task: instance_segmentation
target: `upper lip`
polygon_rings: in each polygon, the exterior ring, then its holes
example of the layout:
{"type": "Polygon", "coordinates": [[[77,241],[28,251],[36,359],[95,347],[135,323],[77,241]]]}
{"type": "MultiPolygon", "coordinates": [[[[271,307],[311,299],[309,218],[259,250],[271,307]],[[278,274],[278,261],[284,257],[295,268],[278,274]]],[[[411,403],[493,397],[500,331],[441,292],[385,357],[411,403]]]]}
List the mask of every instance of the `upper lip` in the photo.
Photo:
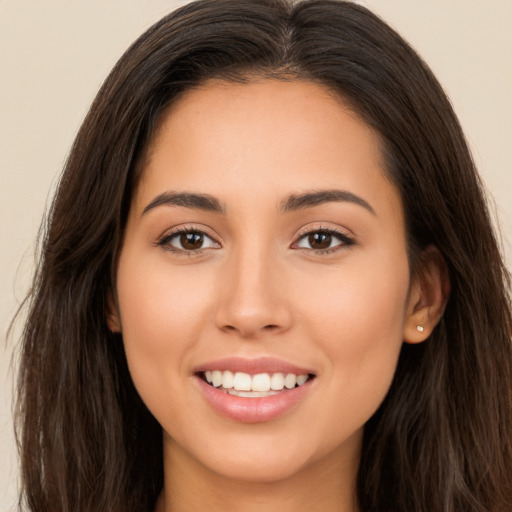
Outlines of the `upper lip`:
{"type": "Polygon", "coordinates": [[[250,358],[232,357],[229,357],[204,363],[194,369],[194,373],[198,373],[208,371],[220,370],[221,371],[242,372],[254,375],[260,373],[290,373],[298,375],[309,374],[315,374],[312,370],[275,358],[269,357],[250,358]]]}

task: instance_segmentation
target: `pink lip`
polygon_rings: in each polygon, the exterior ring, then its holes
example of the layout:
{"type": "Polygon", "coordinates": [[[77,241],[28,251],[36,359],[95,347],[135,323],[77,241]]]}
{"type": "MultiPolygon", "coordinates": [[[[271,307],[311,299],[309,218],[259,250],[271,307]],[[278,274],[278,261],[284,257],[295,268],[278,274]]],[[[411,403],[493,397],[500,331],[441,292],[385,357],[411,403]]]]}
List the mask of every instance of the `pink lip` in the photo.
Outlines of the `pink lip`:
{"type": "Polygon", "coordinates": [[[194,369],[194,373],[217,370],[224,371],[228,370],[232,372],[244,372],[252,375],[260,373],[291,373],[299,375],[314,373],[310,369],[302,368],[287,362],[277,359],[269,357],[263,357],[251,359],[236,357],[230,357],[203,364],[194,369]]]}
{"type": "Polygon", "coordinates": [[[212,408],[222,415],[227,417],[233,420],[245,423],[256,423],[269,421],[277,418],[289,411],[301,401],[310,390],[315,379],[311,379],[301,386],[288,390],[284,390],[275,395],[266,397],[256,398],[240,397],[231,395],[212,386],[203,380],[196,373],[194,380],[203,396],[212,408]]]}

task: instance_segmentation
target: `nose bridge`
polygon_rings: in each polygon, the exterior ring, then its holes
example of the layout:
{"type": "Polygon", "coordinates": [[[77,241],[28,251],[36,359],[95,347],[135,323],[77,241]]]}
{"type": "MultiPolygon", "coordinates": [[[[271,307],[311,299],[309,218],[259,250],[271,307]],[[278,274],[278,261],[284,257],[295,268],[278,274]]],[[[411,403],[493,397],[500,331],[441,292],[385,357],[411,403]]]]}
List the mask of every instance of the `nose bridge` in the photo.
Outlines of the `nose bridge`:
{"type": "Polygon", "coordinates": [[[279,259],[271,247],[267,244],[253,240],[234,248],[225,262],[219,286],[222,291],[217,311],[217,326],[223,330],[236,331],[241,337],[251,337],[260,335],[266,332],[277,332],[289,328],[291,316],[285,297],[285,293],[279,259]]]}

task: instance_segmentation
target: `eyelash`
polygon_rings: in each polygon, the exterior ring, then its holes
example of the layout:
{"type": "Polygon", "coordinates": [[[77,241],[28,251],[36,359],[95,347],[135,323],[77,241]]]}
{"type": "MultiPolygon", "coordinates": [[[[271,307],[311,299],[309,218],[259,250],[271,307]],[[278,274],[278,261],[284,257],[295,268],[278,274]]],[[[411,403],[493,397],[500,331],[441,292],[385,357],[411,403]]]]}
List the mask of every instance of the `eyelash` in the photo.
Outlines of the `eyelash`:
{"type": "Polygon", "coordinates": [[[308,253],[312,253],[320,255],[327,255],[353,246],[357,243],[355,239],[342,230],[324,227],[321,227],[312,229],[308,228],[299,234],[297,241],[292,244],[292,248],[296,248],[300,250],[303,250],[308,253]],[[318,234],[328,235],[338,239],[340,243],[334,246],[323,249],[305,248],[298,247],[298,244],[302,241],[313,235],[317,235],[318,234]]]}
{"type": "MultiPolygon", "coordinates": [[[[344,231],[325,227],[305,230],[299,234],[297,241],[290,246],[293,248],[311,254],[326,255],[348,248],[357,244],[355,240],[344,231]],[[338,239],[341,242],[333,247],[321,249],[299,247],[298,244],[302,241],[313,235],[319,234],[328,235],[338,239]]],[[[192,227],[183,227],[172,230],[163,235],[155,244],[157,246],[176,254],[190,257],[201,254],[210,247],[202,247],[198,249],[192,249],[190,250],[173,247],[170,243],[173,239],[182,235],[195,234],[209,239],[215,245],[219,246],[221,245],[204,231],[200,229],[192,227]]]]}
{"type": "Polygon", "coordinates": [[[218,246],[221,246],[216,241],[203,230],[192,227],[184,227],[180,228],[177,228],[169,232],[167,232],[157,241],[155,245],[161,247],[166,250],[174,253],[178,255],[188,256],[189,257],[202,254],[204,250],[209,249],[203,247],[193,250],[189,250],[173,247],[170,243],[173,239],[182,235],[195,234],[202,236],[209,239],[218,246]]]}

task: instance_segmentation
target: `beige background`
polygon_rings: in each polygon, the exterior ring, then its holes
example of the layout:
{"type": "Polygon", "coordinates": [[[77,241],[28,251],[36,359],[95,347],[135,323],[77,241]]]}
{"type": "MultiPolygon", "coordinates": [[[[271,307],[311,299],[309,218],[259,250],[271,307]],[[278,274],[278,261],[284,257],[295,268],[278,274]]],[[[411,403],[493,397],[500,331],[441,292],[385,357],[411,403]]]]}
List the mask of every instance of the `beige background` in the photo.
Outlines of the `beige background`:
{"type": "MultiPolygon", "coordinates": [[[[9,341],[4,340],[9,320],[26,291],[31,273],[34,242],[41,217],[79,125],[103,79],[124,50],[141,32],[174,7],[185,2],[166,0],[0,0],[0,328],[0,511],[11,511],[16,499],[17,465],[11,426],[10,403],[12,376],[9,366],[16,342],[16,331],[9,341]]],[[[464,128],[485,182],[495,198],[497,213],[501,223],[509,265],[512,261],[512,202],[509,197],[512,187],[512,0],[367,0],[361,2],[379,13],[409,40],[431,66],[450,96],[464,128]]]]}

